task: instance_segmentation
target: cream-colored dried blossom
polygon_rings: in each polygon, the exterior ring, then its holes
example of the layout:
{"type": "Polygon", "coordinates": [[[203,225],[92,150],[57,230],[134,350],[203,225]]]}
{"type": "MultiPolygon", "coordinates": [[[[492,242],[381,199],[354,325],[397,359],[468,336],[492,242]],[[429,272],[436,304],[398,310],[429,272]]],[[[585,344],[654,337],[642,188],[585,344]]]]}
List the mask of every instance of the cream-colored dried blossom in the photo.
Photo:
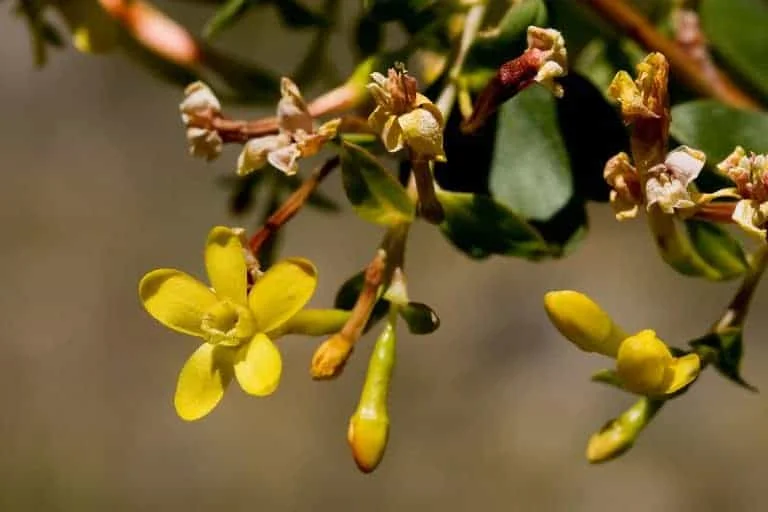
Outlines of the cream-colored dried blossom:
{"type": "Polygon", "coordinates": [[[768,224],[768,156],[754,153],[747,154],[743,147],[737,146],[731,154],[716,167],[736,184],[738,193],[742,200],[738,202],[732,215],[732,219],[748,233],[764,241],[766,240],[766,224],[768,224]]]}
{"type": "Polygon", "coordinates": [[[629,157],[626,153],[621,152],[610,159],[606,164],[604,170],[604,178],[611,189],[609,198],[611,206],[614,211],[616,219],[620,221],[635,218],[643,201],[641,185],[635,168],[630,162],[629,157]]]}
{"type": "Polygon", "coordinates": [[[740,195],[745,199],[752,199],[762,203],[768,201],[768,156],[754,153],[747,154],[743,147],[737,146],[731,154],[716,167],[734,182],[740,195]]]}
{"type": "Polygon", "coordinates": [[[179,106],[182,121],[186,128],[186,137],[188,142],[190,154],[196,157],[204,158],[209,161],[220,155],[223,147],[223,140],[215,130],[191,125],[193,118],[220,114],[221,106],[219,100],[207,85],[200,81],[190,84],[184,91],[184,99],[179,106]]]}
{"type": "Polygon", "coordinates": [[[694,207],[697,203],[689,191],[689,186],[698,176],[706,163],[706,157],[703,152],[684,146],[680,146],[668,154],[664,163],[649,169],[645,185],[645,197],[648,210],[656,203],[666,214],[671,214],[678,210],[694,207]]]}
{"type": "Polygon", "coordinates": [[[204,83],[199,81],[191,84],[186,87],[184,93],[184,99],[179,106],[183,123],[187,125],[192,117],[206,113],[220,114],[221,108],[220,102],[211,89],[204,83]]]}
{"type": "Polygon", "coordinates": [[[316,129],[307,105],[295,83],[284,77],[281,81],[281,98],[277,106],[278,134],[254,138],[246,143],[238,159],[237,174],[243,176],[262,168],[268,163],[289,176],[297,173],[299,160],[317,154],[328,141],[335,137],[341,121],[337,119],[327,122],[316,129]]]}
{"type": "Polygon", "coordinates": [[[626,71],[619,71],[614,78],[609,87],[608,94],[620,103],[623,118],[626,123],[631,123],[639,119],[657,119],[667,115],[667,86],[669,66],[665,57],[659,53],[651,53],[636,68],[638,78],[634,80],[626,71]]]}
{"type": "Polygon", "coordinates": [[[387,151],[395,152],[407,147],[422,158],[440,161],[444,161],[443,138],[444,120],[441,112],[428,98],[417,92],[417,81],[404,71],[390,68],[387,77],[377,72],[371,74],[372,83],[367,86],[377,105],[369,117],[368,122],[372,129],[379,134],[387,151]]]}
{"type": "Polygon", "coordinates": [[[745,199],[738,202],[735,207],[731,218],[747,233],[759,239],[764,242],[766,241],[766,224],[768,224],[768,202],[759,203],[758,201],[745,199]]]}
{"type": "Polygon", "coordinates": [[[186,137],[188,142],[190,154],[195,157],[203,158],[210,162],[221,154],[223,147],[223,141],[219,134],[215,130],[211,130],[197,127],[188,127],[186,130],[186,137]]]}
{"type": "Polygon", "coordinates": [[[547,88],[557,97],[562,97],[564,93],[562,86],[556,83],[555,79],[566,75],[568,66],[567,61],[567,52],[564,39],[561,33],[555,29],[551,29],[529,26],[527,32],[527,39],[528,49],[535,49],[541,52],[542,61],[538,72],[534,80],[547,88]]]}

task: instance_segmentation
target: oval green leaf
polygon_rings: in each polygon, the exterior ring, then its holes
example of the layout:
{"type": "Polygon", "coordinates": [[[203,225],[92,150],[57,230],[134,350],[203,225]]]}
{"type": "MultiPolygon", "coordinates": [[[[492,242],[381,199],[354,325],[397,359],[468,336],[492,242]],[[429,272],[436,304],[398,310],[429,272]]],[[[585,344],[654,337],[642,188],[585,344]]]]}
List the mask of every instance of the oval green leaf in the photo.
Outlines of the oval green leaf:
{"type": "Polygon", "coordinates": [[[735,71],[747,82],[762,93],[764,98],[768,98],[768,61],[764,57],[766,44],[765,29],[768,24],[768,7],[762,0],[702,0],[699,10],[704,31],[711,46],[727,65],[735,71]]]}
{"type": "Polygon", "coordinates": [[[439,190],[437,194],[445,212],[445,218],[439,228],[452,244],[472,258],[485,258],[493,254],[521,257],[532,260],[538,260],[550,255],[550,248],[539,232],[513,211],[489,197],[477,194],[453,192],[439,190]]]}
{"type": "Polygon", "coordinates": [[[569,202],[574,192],[573,180],[568,156],[558,123],[555,99],[547,89],[536,84],[527,88],[503,105],[500,110],[489,179],[489,185],[492,196],[498,201],[526,218],[542,221],[547,221],[569,202]]]}
{"type": "Polygon", "coordinates": [[[722,227],[713,223],[694,220],[686,220],[686,226],[691,242],[701,257],[708,265],[717,270],[723,280],[734,278],[744,274],[750,267],[741,244],[722,227]]]}
{"type": "Polygon", "coordinates": [[[381,164],[372,154],[357,145],[344,141],[342,145],[341,161],[343,186],[347,196],[357,213],[361,218],[374,223],[388,226],[412,221],[415,214],[415,208],[413,203],[409,198],[405,189],[381,164]]]}

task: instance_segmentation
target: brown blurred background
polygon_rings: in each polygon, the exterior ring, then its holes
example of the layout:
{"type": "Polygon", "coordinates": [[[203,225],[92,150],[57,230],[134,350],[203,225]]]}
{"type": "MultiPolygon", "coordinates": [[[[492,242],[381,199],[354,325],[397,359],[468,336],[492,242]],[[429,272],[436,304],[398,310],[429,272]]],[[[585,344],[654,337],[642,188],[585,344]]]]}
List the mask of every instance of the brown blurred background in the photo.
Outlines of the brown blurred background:
{"type": "MultiPolygon", "coordinates": [[[[631,403],[630,397],[588,381],[589,374],[606,362],[576,351],[550,326],[540,305],[543,292],[558,287],[587,291],[630,329],[654,327],[665,340],[679,344],[702,333],[728,300],[736,283],[720,285],[679,277],[659,261],[641,222],[617,225],[606,206],[591,207],[592,230],[586,242],[567,260],[537,264],[499,257],[480,263],[469,261],[424,224],[416,227],[408,255],[411,297],[431,304],[442,317],[442,329],[427,338],[402,334],[391,403],[392,432],[387,456],[377,472],[366,477],[356,471],[345,441],[347,421],[356,403],[371,341],[361,347],[340,380],[328,383],[312,383],[307,370],[316,341],[298,338],[283,342],[286,368],[280,390],[269,399],[250,399],[233,386],[214,415],[191,425],[176,418],[171,402],[178,370],[195,347],[193,340],[163,329],[140,308],[135,287],[143,272],[159,266],[174,266],[202,275],[201,248],[208,229],[215,224],[240,222],[227,217],[225,192],[215,181],[234,168],[235,148],[210,166],[188,156],[178,115],[179,89],[156,80],[123,57],[92,58],[69,51],[55,53],[46,69],[34,70],[25,26],[7,14],[0,15],[0,148],[2,225],[0,319],[2,328],[0,388],[0,511],[270,511],[443,510],[704,511],[768,509],[768,404],[763,395],[746,393],[709,370],[688,395],[664,409],[629,455],[605,466],[589,467],[583,456],[587,436],[631,403]]],[[[310,256],[321,269],[320,289],[312,304],[329,305],[339,284],[369,259],[381,233],[346,210],[339,215],[304,212],[289,227],[282,254],[310,256]]],[[[240,42],[240,52],[287,73],[309,38],[285,38],[270,18],[248,24],[224,40],[240,42]]],[[[768,390],[767,287],[760,289],[748,329],[744,374],[756,386],[768,390]]],[[[195,29],[200,27],[207,10],[172,6],[195,29]]],[[[342,69],[350,66],[344,35],[336,40],[342,69]]],[[[342,195],[337,175],[323,186],[332,196],[342,195]]]]}

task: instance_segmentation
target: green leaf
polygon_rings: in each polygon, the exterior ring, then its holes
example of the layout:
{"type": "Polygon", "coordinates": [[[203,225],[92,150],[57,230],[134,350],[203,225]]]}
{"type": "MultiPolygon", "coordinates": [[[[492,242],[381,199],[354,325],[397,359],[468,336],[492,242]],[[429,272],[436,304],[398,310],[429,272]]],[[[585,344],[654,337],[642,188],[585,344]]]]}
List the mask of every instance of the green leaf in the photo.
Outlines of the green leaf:
{"type": "Polygon", "coordinates": [[[751,391],[758,391],[755,387],[745,381],[741,376],[740,367],[743,351],[743,335],[741,327],[729,327],[717,333],[710,333],[689,343],[704,361],[712,361],[716,369],[725,377],[739,385],[751,391]]]}
{"type": "Polygon", "coordinates": [[[252,7],[256,5],[252,0],[227,0],[222,6],[217,9],[213,15],[208,21],[203,29],[203,37],[207,39],[212,39],[239,21],[248,11],[252,7]]]}
{"type": "Polygon", "coordinates": [[[710,163],[718,163],[732,152],[735,146],[741,145],[748,151],[759,153],[768,153],[768,114],[762,112],[738,110],[713,100],[698,100],[678,105],[672,109],[671,135],[680,142],[705,152],[710,163]]]}
{"type": "Polygon", "coordinates": [[[440,226],[441,231],[456,247],[472,258],[485,258],[493,254],[521,257],[532,260],[538,260],[551,255],[551,249],[536,229],[510,209],[487,196],[476,194],[437,190],[437,196],[444,209],[445,217],[440,226]]]}
{"type": "Polygon", "coordinates": [[[469,50],[462,73],[463,78],[471,90],[478,90],[484,86],[488,80],[502,64],[520,54],[527,47],[527,28],[532,25],[539,26],[546,26],[547,20],[547,10],[543,0],[526,0],[515,4],[509,8],[495,28],[484,32],[478,36],[469,50]]]}
{"type": "MultiPolygon", "coordinates": [[[[350,278],[341,286],[337,292],[334,303],[334,308],[346,310],[351,310],[354,306],[362,289],[364,281],[364,272],[359,272],[350,278]]],[[[380,298],[376,303],[370,318],[365,328],[366,332],[389,312],[390,303],[380,298]]]]}
{"type": "Polygon", "coordinates": [[[440,322],[439,318],[432,308],[425,304],[414,302],[410,302],[404,306],[398,308],[398,312],[405,321],[409,330],[413,334],[419,335],[430,334],[439,328],[440,322]]]}
{"type": "Polygon", "coordinates": [[[762,0],[702,0],[700,7],[701,22],[709,43],[726,64],[739,74],[746,81],[768,98],[768,61],[765,57],[765,38],[764,29],[768,24],[768,7],[762,0]]]}
{"type": "Polygon", "coordinates": [[[361,147],[345,141],[342,145],[342,179],[346,195],[360,217],[368,221],[387,226],[412,221],[415,214],[415,207],[403,186],[380,163],[374,156],[361,147]]]}
{"type": "Polygon", "coordinates": [[[494,150],[489,179],[490,192],[496,200],[527,218],[544,221],[549,219],[568,203],[574,193],[574,188],[568,156],[558,123],[554,96],[546,89],[536,84],[527,88],[503,105],[500,110],[494,150]]]}
{"type": "Polygon", "coordinates": [[[723,279],[732,279],[745,273],[750,267],[741,244],[722,227],[714,223],[694,220],[687,220],[686,225],[691,242],[704,261],[719,272],[723,279]]]}

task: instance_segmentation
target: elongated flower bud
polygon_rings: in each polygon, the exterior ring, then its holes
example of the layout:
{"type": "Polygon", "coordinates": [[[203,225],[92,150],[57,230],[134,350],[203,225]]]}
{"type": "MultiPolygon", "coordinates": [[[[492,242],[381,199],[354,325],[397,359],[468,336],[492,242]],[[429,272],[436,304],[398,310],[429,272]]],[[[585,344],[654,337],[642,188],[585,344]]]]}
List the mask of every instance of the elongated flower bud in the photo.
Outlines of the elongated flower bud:
{"type": "Polygon", "coordinates": [[[384,454],[388,439],[389,423],[387,404],[390,383],[395,361],[396,347],[395,329],[392,323],[388,323],[376,342],[370,361],[366,378],[358,407],[350,419],[347,437],[355,461],[359,469],[365,473],[370,473],[378,466],[384,454]]]}
{"type": "Polygon", "coordinates": [[[592,435],[587,445],[586,456],[590,463],[599,463],[608,461],[622,454],[632,447],[637,437],[664,403],[644,397],[618,417],[610,421],[598,432],[592,435]]]}
{"type": "Polygon", "coordinates": [[[544,299],[545,308],[552,322],[561,334],[581,349],[588,352],[596,352],[611,357],[616,357],[620,345],[627,335],[611,318],[601,307],[585,295],[575,291],[564,290],[548,292],[544,299]]]}

